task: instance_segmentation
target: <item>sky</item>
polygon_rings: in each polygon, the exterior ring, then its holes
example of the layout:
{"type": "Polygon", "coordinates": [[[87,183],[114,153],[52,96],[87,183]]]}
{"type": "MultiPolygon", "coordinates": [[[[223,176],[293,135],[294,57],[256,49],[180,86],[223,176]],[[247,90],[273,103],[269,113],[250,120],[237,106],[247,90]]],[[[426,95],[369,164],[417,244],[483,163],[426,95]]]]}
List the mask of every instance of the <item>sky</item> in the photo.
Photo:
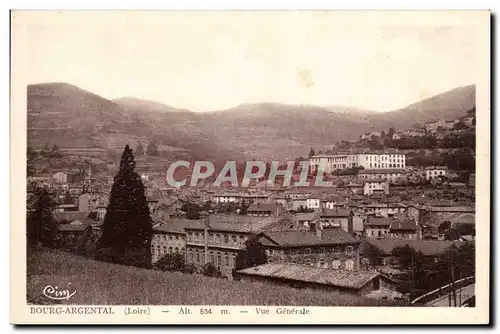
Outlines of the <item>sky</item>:
{"type": "Polygon", "coordinates": [[[67,82],[109,99],[128,96],[151,100],[194,111],[209,111],[225,109],[246,103],[273,102],[324,106],[341,105],[377,111],[390,111],[457,87],[475,83],[475,31],[461,19],[440,20],[436,19],[410,20],[404,16],[378,17],[341,15],[319,12],[219,12],[107,13],[14,13],[12,29],[23,29],[26,42],[26,70],[28,83],[67,82]]]}

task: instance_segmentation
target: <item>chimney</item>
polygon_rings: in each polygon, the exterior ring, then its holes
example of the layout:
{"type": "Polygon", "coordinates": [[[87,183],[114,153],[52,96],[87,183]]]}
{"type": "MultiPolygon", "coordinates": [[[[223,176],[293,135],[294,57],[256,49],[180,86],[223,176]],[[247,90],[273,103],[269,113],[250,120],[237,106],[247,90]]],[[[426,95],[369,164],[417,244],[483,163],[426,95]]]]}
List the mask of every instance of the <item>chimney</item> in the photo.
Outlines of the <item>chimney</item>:
{"type": "Polygon", "coordinates": [[[321,221],[319,221],[315,224],[315,228],[316,236],[319,240],[320,239],[322,238],[322,226],[321,221]]]}
{"type": "Polygon", "coordinates": [[[205,257],[204,255],[205,260],[204,262],[205,264],[209,262],[208,245],[208,234],[209,236],[208,230],[210,227],[210,218],[211,214],[209,213],[208,213],[204,221],[205,222],[204,231],[204,249],[205,257]]]}

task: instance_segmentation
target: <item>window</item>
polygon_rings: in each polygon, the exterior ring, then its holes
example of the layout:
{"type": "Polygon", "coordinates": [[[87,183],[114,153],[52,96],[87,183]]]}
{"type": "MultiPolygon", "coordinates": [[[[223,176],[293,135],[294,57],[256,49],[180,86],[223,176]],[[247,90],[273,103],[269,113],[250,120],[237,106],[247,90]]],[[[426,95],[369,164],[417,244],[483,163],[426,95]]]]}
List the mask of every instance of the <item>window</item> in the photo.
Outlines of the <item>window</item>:
{"type": "Polygon", "coordinates": [[[351,246],[347,246],[345,250],[346,255],[350,255],[348,256],[352,255],[353,251],[353,247],[351,246]]]}
{"type": "Polygon", "coordinates": [[[232,238],[232,242],[233,244],[237,244],[237,237],[233,235],[232,238]]]}
{"type": "Polygon", "coordinates": [[[214,254],[212,250],[210,253],[210,260],[209,258],[210,262],[210,263],[214,264],[215,263],[214,254]]]}
{"type": "Polygon", "coordinates": [[[225,256],[225,266],[228,267],[230,266],[229,260],[229,256],[227,253],[225,256]]]}
{"type": "Polygon", "coordinates": [[[177,247],[175,247],[175,252],[179,252],[179,248],[177,247]]]}
{"type": "Polygon", "coordinates": [[[216,244],[220,244],[221,238],[220,234],[216,234],[215,238],[216,238],[215,242],[216,244]]]}
{"type": "Polygon", "coordinates": [[[354,268],[354,261],[352,260],[346,260],[345,263],[345,268],[348,270],[353,270],[354,268]]]}
{"type": "Polygon", "coordinates": [[[172,236],[170,234],[168,237],[168,240],[172,240],[172,236]]]}
{"type": "Polygon", "coordinates": [[[225,233],[223,237],[224,243],[224,244],[228,244],[229,242],[229,236],[226,234],[225,233]]]}
{"type": "Polygon", "coordinates": [[[193,262],[193,254],[191,250],[188,250],[187,254],[188,256],[188,262],[193,262]]]}
{"type": "Polygon", "coordinates": [[[200,258],[201,260],[199,250],[196,250],[196,263],[200,263],[201,262],[200,258]]]}
{"type": "Polygon", "coordinates": [[[305,256],[306,255],[310,255],[311,253],[311,249],[310,248],[306,248],[304,251],[305,256]]]}
{"type": "Polygon", "coordinates": [[[334,254],[339,255],[340,253],[340,247],[335,247],[334,250],[334,254]]]}
{"type": "Polygon", "coordinates": [[[187,233],[187,241],[190,242],[194,239],[193,238],[192,233],[187,233]]]}
{"type": "Polygon", "coordinates": [[[199,239],[199,235],[200,234],[196,233],[194,235],[194,240],[196,243],[199,239]]]}
{"type": "Polygon", "coordinates": [[[233,253],[232,256],[233,262],[233,266],[236,266],[236,254],[233,253]]]}
{"type": "Polygon", "coordinates": [[[170,245],[168,252],[171,253],[173,252],[173,250],[171,246],[170,245]]]}
{"type": "Polygon", "coordinates": [[[342,263],[338,260],[334,260],[332,263],[332,269],[339,269],[341,264],[342,263]]]}
{"type": "Polygon", "coordinates": [[[167,252],[167,247],[165,246],[163,246],[163,251],[162,255],[166,254],[167,252]]]}
{"type": "Polygon", "coordinates": [[[222,263],[221,259],[221,255],[218,251],[217,256],[217,266],[221,266],[221,261],[222,263]]]}

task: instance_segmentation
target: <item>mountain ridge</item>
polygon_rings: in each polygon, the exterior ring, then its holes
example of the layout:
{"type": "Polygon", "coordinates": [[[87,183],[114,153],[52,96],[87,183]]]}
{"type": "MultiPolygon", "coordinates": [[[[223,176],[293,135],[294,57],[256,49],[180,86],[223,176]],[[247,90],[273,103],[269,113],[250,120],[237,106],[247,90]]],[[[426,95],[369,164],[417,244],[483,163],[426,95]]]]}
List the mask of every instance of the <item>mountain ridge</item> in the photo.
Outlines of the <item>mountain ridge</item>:
{"type": "Polygon", "coordinates": [[[331,112],[332,107],[272,103],[242,104],[228,109],[209,112],[194,112],[169,106],[158,102],[128,97],[110,100],[67,83],[47,83],[28,85],[28,144],[34,147],[41,147],[45,142],[55,143],[62,147],[100,147],[113,151],[121,150],[126,142],[135,145],[139,140],[143,143],[153,140],[166,147],[180,148],[195,159],[226,159],[271,158],[288,159],[307,154],[310,146],[329,146],[340,140],[352,140],[367,132],[386,130],[391,127],[399,131],[412,127],[415,122],[423,123],[441,118],[449,120],[466,113],[475,103],[475,85],[470,85],[456,88],[393,111],[359,114],[360,108],[340,107],[344,112],[331,112]]]}

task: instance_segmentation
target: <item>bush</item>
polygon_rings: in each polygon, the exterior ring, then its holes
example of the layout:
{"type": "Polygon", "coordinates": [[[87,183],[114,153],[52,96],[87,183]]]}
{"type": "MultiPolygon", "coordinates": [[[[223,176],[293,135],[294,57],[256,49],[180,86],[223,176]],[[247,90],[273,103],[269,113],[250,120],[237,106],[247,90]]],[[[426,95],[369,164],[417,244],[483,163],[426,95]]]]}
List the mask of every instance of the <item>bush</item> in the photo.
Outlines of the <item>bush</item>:
{"type": "Polygon", "coordinates": [[[185,266],[185,261],[184,256],[180,253],[177,252],[173,253],[169,253],[160,258],[155,264],[154,267],[159,270],[166,271],[182,271],[185,266]]]}
{"type": "Polygon", "coordinates": [[[147,248],[139,248],[137,249],[129,249],[124,252],[119,262],[121,264],[126,265],[143,268],[151,268],[151,263],[150,250],[147,248]]]}
{"type": "Polygon", "coordinates": [[[212,263],[208,263],[203,266],[202,271],[203,275],[211,277],[220,277],[221,275],[221,273],[219,269],[215,267],[212,263]]]}
{"type": "Polygon", "coordinates": [[[95,260],[102,262],[106,262],[115,263],[115,257],[114,250],[111,248],[100,248],[95,250],[95,260]]]}

